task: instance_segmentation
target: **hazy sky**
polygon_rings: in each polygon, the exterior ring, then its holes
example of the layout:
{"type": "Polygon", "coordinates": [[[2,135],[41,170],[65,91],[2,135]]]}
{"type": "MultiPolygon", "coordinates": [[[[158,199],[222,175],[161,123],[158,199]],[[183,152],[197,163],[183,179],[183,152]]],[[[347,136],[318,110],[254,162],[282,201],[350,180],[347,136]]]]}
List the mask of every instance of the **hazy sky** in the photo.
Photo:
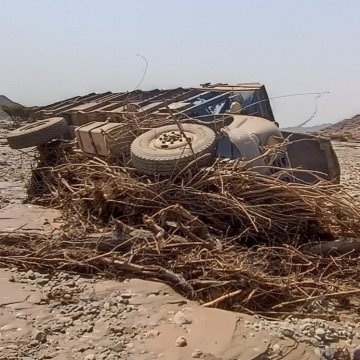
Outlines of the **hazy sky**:
{"type": "MultiPolygon", "coordinates": [[[[0,0],[0,46],[0,93],[26,105],[42,105],[76,95],[92,92],[132,90],[140,80],[144,69],[144,61],[135,54],[143,55],[148,61],[148,69],[141,87],[145,89],[197,85],[203,82],[224,82],[233,83],[259,81],[265,84],[271,97],[297,93],[330,91],[318,100],[318,113],[309,125],[336,121],[360,113],[360,0],[303,0],[299,1],[285,0],[224,0],[220,1],[206,0],[55,0],[0,0]]],[[[273,99],[272,104],[275,115],[282,126],[298,125],[312,115],[315,105],[314,96],[273,99]]]]}

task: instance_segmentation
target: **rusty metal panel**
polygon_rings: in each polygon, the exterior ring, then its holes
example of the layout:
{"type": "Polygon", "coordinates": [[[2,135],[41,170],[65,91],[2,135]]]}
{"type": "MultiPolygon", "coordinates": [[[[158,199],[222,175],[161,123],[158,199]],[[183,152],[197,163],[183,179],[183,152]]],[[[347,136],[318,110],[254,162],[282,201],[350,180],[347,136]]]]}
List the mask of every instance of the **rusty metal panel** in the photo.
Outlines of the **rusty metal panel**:
{"type": "Polygon", "coordinates": [[[183,112],[188,115],[195,116],[210,113],[216,108],[216,111],[222,113],[227,112],[232,101],[240,101],[244,114],[252,114],[264,117],[274,122],[274,118],[265,87],[259,83],[228,84],[218,83],[215,84],[207,83],[194,88],[178,88],[167,90],[156,89],[149,91],[145,91],[137,90],[129,92],[123,92],[117,93],[107,92],[98,94],[92,93],[82,96],[75,97],[39,108],[38,112],[39,116],[52,115],[77,112],[97,113],[89,117],[96,117],[102,113],[101,117],[110,116],[118,114],[130,114],[133,112],[137,114],[169,115],[168,107],[176,112],[183,112]]]}
{"type": "Polygon", "coordinates": [[[260,89],[263,85],[259,83],[256,82],[252,83],[245,83],[232,85],[219,83],[215,84],[210,84],[210,83],[199,85],[201,86],[196,89],[204,90],[219,91],[254,91],[260,89]]]}

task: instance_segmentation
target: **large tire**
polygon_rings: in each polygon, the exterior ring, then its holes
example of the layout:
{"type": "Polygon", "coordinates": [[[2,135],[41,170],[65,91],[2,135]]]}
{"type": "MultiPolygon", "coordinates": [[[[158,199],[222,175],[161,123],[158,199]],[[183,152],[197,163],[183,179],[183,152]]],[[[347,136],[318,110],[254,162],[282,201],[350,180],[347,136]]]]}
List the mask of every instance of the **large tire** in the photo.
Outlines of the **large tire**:
{"type": "Polygon", "coordinates": [[[132,163],[135,168],[140,172],[146,174],[157,174],[163,176],[171,175],[174,172],[182,169],[197,158],[204,156],[199,160],[194,163],[199,166],[204,166],[214,159],[214,154],[216,149],[217,141],[215,132],[206,126],[195,124],[182,124],[183,134],[177,125],[169,125],[153,129],[137,137],[132,143],[130,147],[132,163]],[[191,143],[191,149],[188,142],[184,137],[184,133],[191,143]]]}
{"type": "Polygon", "coordinates": [[[14,149],[20,149],[32,147],[36,146],[41,145],[53,139],[62,138],[66,133],[68,131],[67,124],[64,118],[60,117],[47,118],[49,119],[40,120],[30,124],[21,127],[13,131],[8,134],[7,139],[9,146],[14,149]]]}

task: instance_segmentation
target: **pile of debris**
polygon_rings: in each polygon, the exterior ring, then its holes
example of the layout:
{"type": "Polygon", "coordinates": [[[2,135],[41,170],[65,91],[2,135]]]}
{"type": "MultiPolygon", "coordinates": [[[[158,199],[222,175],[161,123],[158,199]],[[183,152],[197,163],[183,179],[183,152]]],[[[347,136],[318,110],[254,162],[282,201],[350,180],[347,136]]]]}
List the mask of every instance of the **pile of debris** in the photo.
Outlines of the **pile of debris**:
{"type": "MultiPolygon", "coordinates": [[[[28,188],[28,196],[33,203],[60,208],[68,221],[62,234],[50,237],[39,234],[22,238],[16,232],[0,243],[0,255],[6,264],[26,268],[73,270],[84,273],[100,272],[112,276],[133,276],[164,281],[189,298],[198,300],[205,306],[215,306],[265,314],[311,311],[311,303],[327,296],[337,299],[342,305],[349,294],[357,294],[359,278],[357,253],[341,255],[341,245],[337,253],[319,254],[319,243],[340,238],[354,238],[360,235],[360,206],[338,183],[337,160],[330,145],[310,136],[292,141],[281,133],[276,124],[263,118],[247,115],[229,114],[200,119],[173,113],[167,105],[170,115],[161,128],[157,116],[128,117],[126,121],[117,123],[117,137],[107,137],[103,126],[114,127],[112,123],[86,124],[76,129],[77,146],[73,141],[58,140],[38,147],[38,164],[28,188]],[[321,168],[313,168],[318,153],[314,152],[311,160],[296,147],[302,140],[322,155],[321,168]],[[302,159],[310,160],[303,167],[290,166],[302,159]],[[123,156],[112,156],[113,145],[123,156]],[[108,158],[99,154],[103,148],[108,149],[108,158]]],[[[44,127],[51,125],[51,133],[66,129],[65,119],[56,117],[51,120],[41,120],[35,133],[44,140],[44,127]]],[[[29,145],[29,139],[18,130],[8,138],[14,146],[29,145]]],[[[233,101],[225,111],[241,111],[245,107],[233,101]]],[[[33,132],[33,125],[26,129],[33,132]]]]}
{"type": "Polygon", "coordinates": [[[133,276],[164,281],[189,298],[199,300],[207,306],[220,306],[237,310],[270,314],[275,312],[308,311],[312,302],[328,294],[342,302],[350,294],[356,293],[360,279],[358,271],[358,257],[336,255],[320,256],[304,245],[342,236],[358,236],[359,206],[342,191],[341,185],[332,185],[324,182],[313,185],[287,183],[276,177],[268,177],[248,169],[246,163],[216,160],[210,167],[200,169],[195,173],[190,169],[181,176],[159,180],[155,177],[139,175],[135,170],[118,164],[112,164],[96,158],[89,159],[78,151],[70,148],[62,151],[56,161],[58,165],[38,167],[35,171],[31,191],[35,203],[61,208],[67,218],[64,234],[53,238],[41,234],[23,239],[14,233],[1,243],[0,253],[4,263],[25,268],[36,267],[43,270],[71,270],[83,273],[100,272],[112,276],[133,276]]]}

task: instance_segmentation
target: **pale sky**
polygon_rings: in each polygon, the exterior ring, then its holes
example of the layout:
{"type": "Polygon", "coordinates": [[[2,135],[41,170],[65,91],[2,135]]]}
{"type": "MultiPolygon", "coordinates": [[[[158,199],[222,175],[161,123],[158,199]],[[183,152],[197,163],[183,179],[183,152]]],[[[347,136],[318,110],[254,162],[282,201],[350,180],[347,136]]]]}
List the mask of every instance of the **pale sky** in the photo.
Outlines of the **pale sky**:
{"type": "MultiPolygon", "coordinates": [[[[143,55],[148,61],[147,72],[141,85],[142,89],[196,86],[204,82],[221,82],[234,83],[258,81],[265,84],[270,97],[299,93],[330,91],[318,100],[318,113],[309,125],[338,121],[360,113],[360,0],[298,0],[221,0],[51,0],[0,0],[0,46],[0,93],[24,105],[43,105],[69,97],[94,92],[133,90],[141,78],[145,62],[135,54],[143,55]]],[[[271,102],[276,118],[282,127],[298,125],[311,116],[315,105],[314,96],[279,98],[271,102]]]]}

